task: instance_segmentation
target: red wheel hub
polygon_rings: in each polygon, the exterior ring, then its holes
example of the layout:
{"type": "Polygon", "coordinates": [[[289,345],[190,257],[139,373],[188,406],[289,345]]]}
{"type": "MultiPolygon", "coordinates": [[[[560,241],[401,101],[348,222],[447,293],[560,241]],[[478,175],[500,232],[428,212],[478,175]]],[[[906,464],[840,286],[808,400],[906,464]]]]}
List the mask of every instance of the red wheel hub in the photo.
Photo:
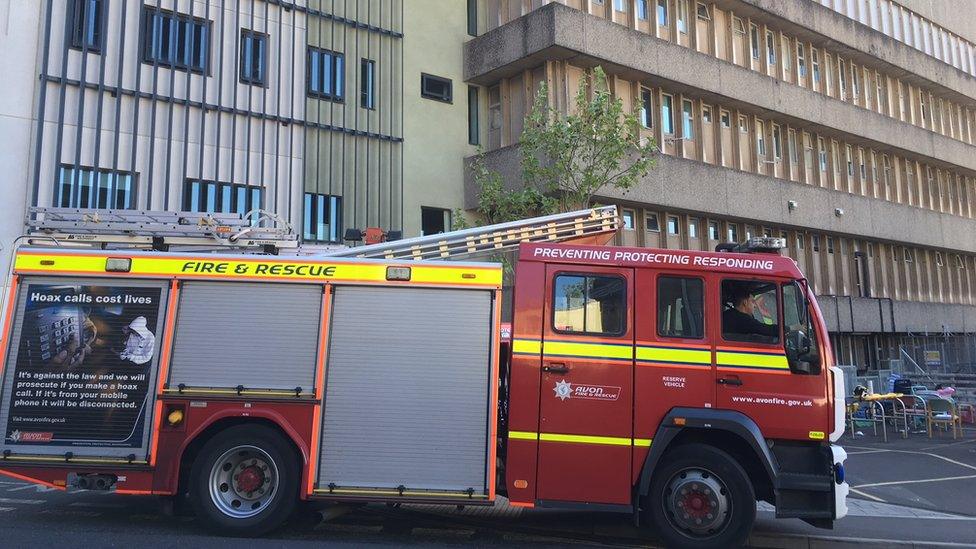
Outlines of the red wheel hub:
{"type": "Polygon", "coordinates": [[[236,478],[238,488],[243,492],[253,492],[262,486],[264,482],[264,474],[261,469],[255,466],[250,466],[241,471],[236,478]]]}
{"type": "Polygon", "coordinates": [[[711,506],[707,497],[698,492],[691,492],[684,497],[683,500],[684,505],[682,507],[685,512],[694,517],[699,518],[704,517],[711,512],[711,506]]]}

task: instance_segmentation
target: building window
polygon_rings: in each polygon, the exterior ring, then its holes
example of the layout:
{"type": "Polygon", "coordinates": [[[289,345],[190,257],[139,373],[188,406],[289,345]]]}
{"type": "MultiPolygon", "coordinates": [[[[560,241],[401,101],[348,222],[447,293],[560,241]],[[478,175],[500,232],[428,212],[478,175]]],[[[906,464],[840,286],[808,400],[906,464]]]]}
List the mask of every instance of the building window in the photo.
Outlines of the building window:
{"type": "Polygon", "coordinates": [[[669,11],[668,8],[668,0],[657,0],[657,19],[658,25],[662,26],[666,26],[669,24],[668,15],[669,11]]]}
{"type": "Polygon", "coordinates": [[[645,128],[653,128],[653,123],[652,109],[653,107],[651,90],[645,88],[641,88],[640,93],[641,106],[640,111],[640,119],[641,125],[645,128]]]}
{"type": "Polygon", "coordinates": [[[821,78],[819,58],[819,54],[817,50],[811,48],[811,54],[812,74],[814,83],[819,83],[821,78]]]}
{"type": "Polygon", "coordinates": [[[936,252],[936,264],[939,268],[944,266],[944,261],[941,252],[936,252]]]}
{"type": "Polygon", "coordinates": [[[667,216],[667,226],[668,234],[673,235],[679,235],[680,230],[679,227],[679,220],[677,216],[667,216]]]}
{"type": "Polygon", "coordinates": [[[634,210],[627,209],[623,209],[621,214],[622,222],[623,229],[631,231],[635,230],[635,214],[634,210]]]}
{"type": "Polygon", "coordinates": [[[712,119],[712,114],[711,107],[702,105],[702,118],[704,123],[711,123],[712,119]]]}
{"type": "Polygon", "coordinates": [[[646,21],[648,18],[648,0],[636,0],[636,12],[638,20],[646,21]]]}
{"type": "Polygon", "coordinates": [[[307,242],[339,242],[341,231],[341,197],[305,192],[304,199],[303,240],[307,242]]]}
{"type": "MultiPolygon", "coordinates": [[[[255,186],[210,181],[188,180],[184,184],[183,211],[215,213],[227,213],[246,214],[262,207],[263,188],[255,186]]],[[[256,222],[259,216],[256,212],[252,215],[252,222],[256,222]]]]}
{"type": "Polygon", "coordinates": [[[734,243],[738,242],[738,235],[737,226],[734,224],[729,224],[727,230],[728,242],[734,243]]]}
{"type": "Polygon", "coordinates": [[[826,239],[827,253],[829,254],[833,254],[834,252],[834,241],[833,237],[827,235],[826,239]]]}
{"type": "Polygon", "coordinates": [[[800,77],[805,77],[807,73],[806,66],[805,47],[803,43],[797,42],[797,60],[798,72],[800,77]]]}
{"type": "Polygon", "coordinates": [[[240,81],[243,83],[264,86],[267,82],[266,74],[267,58],[267,35],[250,30],[242,29],[241,34],[240,73],[240,81]]]}
{"type": "Polygon", "coordinates": [[[626,12],[627,10],[626,0],[614,0],[614,10],[620,12],[626,12]]]}
{"type": "Polygon", "coordinates": [[[678,10],[677,19],[677,28],[680,33],[688,33],[688,23],[689,13],[688,0],[677,0],[677,6],[678,10]]]}
{"type": "Polygon", "coordinates": [[[754,24],[750,24],[750,42],[751,54],[752,58],[758,60],[760,57],[760,38],[759,33],[758,26],[754,24]]]}
{"type": "Polygon", "coordinates": [[[812,238],[812,248],[813,252],[820,252],[820,239],[819,235],[812,235],[811,240],[812,238]]]}
{"type": "Polygon", "coordinates": [[[790,157],[790,161],[795,165],[799,163],[799,154],[798,150],[797,141],[796,131],[793,129],[788,129],[788,146],[790,157]]]}
{"type": "Polygon", "coordinates": [[[135,194],[134,173],[63,165],[58,168],[58,177],[54,194],[54,207],[101,209],[131,209],[135,207],[135,194]]]}
{"type": "Polygon", "coordinates": [[[453,101],[452,94],[452,80],[427,74],[421,74],[421,97],[449,103],[453,101]]]}
{"type": "Polygon", "coordinates": [[[767,30],[766,34],[766,38],[767,60],[769,66],[774,66],[776,63],[776,52],[774,36],[773,32],[767,30]]]}
{"type": "Polygon", "coordinates": [[[795,245],[797,250],[799,251],[804,249],[804,245],[805,235],[801,234],[797,234],[796,236],[795,245]]]}
{"type": "Polygon", "coordinates": [[[478,0],[467,0],[467,33],[471,36],[478,36],[478,0]]]}
{"type": "Polygon", "coordinates": [[[209,69],[210,22],[187,15],[174,13],[147,6],[144,10],[143,23],[143,62],[193,72],[205,72],[209,69]]]}
{"type": "Polygon", "coordinates": [[[860,89],[860,71],[858,67],[852,63],[851,66],[851,72],[852,94],[853,98],[857,99],[859,97],[860,89]]]}
{"type": "Polygon", "coordinates": [[[95,52],[101,52],[102,48],[104,21],[105,17],[104,8],[105,0],[70,0],[68,7],[68,23],[71,35],[70,47],[95,52]]]}
{"type": "Polygon", "coordinates": [[[730,114],[728,111],[720,111],[720,121],[722,128],[731,128],[730,114]]]}
{"type": "Polygon", "coordinates": [[[472,145],[479,145],[480,143],[479,97],[479,88],[475,86],[468,86],[468,142],[472,145]]]}
{"type": "Polygon", "coordinates": [[[661,337],[666,337],[690,339],[700,339],[704,337],[703,323],[704,295],[704,283],[701,279],[693,278],[666,276],[660,276],[658,280],[657,334],[661,337]]]}
{"type": "Polygon", "coordinates": [[[694,139],[693,118],[693,105],[692,101],[686,99],[682,101],[682,114],[683,132],[682,137],[690,140],[694,139]]]}
{"type": "Polygon", "coordinates": [[[842,60],[838,59],[838,66],[840,87],[840,91],[841,99],[846,101],[847,95],[847,68],[846,63],[842,60]]]}
{"type": "Polygon", "coordinates": [[[671,95],[664,94],[662,97],[662,116],[663,132],[670,135],[674,135],[674,120],[672,108],[673,98],[671,95]]]}
{"type": "Polygon", "coordinates": [[[688,236],[695,239],[699,238],[699,220],[696,218],[688,218],[688,236]]]}
{"type": "Polygon", "coordinates": [[[697,2],[696,7],[696,11],[698,19],[707,21],[711,20],[711,19],[708,7],[705,3],[701,2],[697,2]]]}
{"type": "Polygon", "coordinates": [[[658,215],[655,213],[646,213],[645,216],[645,230],[651,232],[660,232],[660,229],[658,215]]]}
{"type": "Polygon", "coordinates": [[[360,81],[362,86],[361,93],[361,107],[368,109],[375,109],[375,61],[367,59],[361,59],[361,77],[360,81]]]}
{"type": "Polygon", "coordinates": [[[708,223],[708,239],[716,241],[719,239],[719,226],[718,222],[712,221],[708,223]]]}
{"type": "Polygon", "coordinates": [[[757,153],[759,157],[763,158],[767,156],[767,151],[765,137],[765,128],[764,121],[760,120],[756,120],[756,131],[757,153]]]}
{"type": "Polygon", "coordinates": [[[308,96],[342,103],[344,99],[344,54],[312,47],[308,47],[308,54],[307,76],[308,84],[308,96]]]}
{"type": "Polygon", "coordinates": [[[847,167],[847,175],[852,177],[854,174],[854,161],[851,146],[847,144],[845,148],[845,152],[847,167]]]}
{"type": "Polygon", "coordinates": [[[748,134],[748,120],[746,116],[740,115],[738,119],[738,125],[740,133],[744,134],[748,134]]]}
{"type": "Polygon", "coordinates": [[[449,231],[451,226],[451,211],[447,209],[428,207],[421,207],[421,232],[423,236],[438,234],[449,231]]]}
{"type": "Polygon", "coordinates": [[[782,157],[781,131],[779,126],[774,124],[772,127],[772,134],[774,149],[774,158],[779,161],[782,157]]]}
{"type": "Polygon", "coordinates": [[[825,144],[823,138],[818,138],[818,147],[819,167],[821,172],[827,172],[828,160],[827,152],[825,144]]]}
{"type": "Polygon", "coordinates": [[[914,255],[913,251],[909,248],[905,247],[903,249],[904,263],[914,263],[914,255]]]}

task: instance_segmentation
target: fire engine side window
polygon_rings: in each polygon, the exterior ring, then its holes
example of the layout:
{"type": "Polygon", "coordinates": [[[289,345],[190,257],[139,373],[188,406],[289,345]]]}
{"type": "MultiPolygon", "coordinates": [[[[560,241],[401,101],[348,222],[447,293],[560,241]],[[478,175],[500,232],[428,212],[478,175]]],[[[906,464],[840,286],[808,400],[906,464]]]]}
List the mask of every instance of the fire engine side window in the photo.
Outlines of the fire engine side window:
{"type": "Polygon", "coordinates": [[[556,275],[554,286],[553,315],[553,329],[558,332],[603,335],[622,335],[626,330],[626,290],[624,281],[621,277],[608,276],[571,275],[556,275]]]}
{"type": "Polygon", "coordinates": [[[722,335],[725,340],[775,344],[779,342],[779,315],[776,284],[758,281],[738,280],[722,280],[722,335]]]}
{"type": "Polygon", "coordinates": [[[662,276],[658,278],[657,332],[659,336],[664,337],[699,339],[703,337],[703,284],[702,279],[679,277],[662,276]]]}

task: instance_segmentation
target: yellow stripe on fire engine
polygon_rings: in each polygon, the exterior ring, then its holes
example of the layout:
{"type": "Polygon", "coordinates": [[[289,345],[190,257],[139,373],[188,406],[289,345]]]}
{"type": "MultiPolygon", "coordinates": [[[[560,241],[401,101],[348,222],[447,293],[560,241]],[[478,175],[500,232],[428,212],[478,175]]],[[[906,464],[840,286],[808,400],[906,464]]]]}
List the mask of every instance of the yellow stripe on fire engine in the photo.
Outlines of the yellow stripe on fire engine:
{"type": "MultiPolygon", "coordinates": [[[[357,263],[289,260],[265,258],[247,259],[228,259],[205,257],[132,256],[130,275],[144,276],[234,278],[281,280],[386,282],[388,263],[357,263]]],[[[122,254],[117,256],[103,255],[43,253],[18,253],[15,262],[16,272],[39,273],[106,274],[106,257],[126,257],[122,254]]],[[[407,265],[411,270],[410,281],[414,283],[500,287],[502,279],[502,269],[493,267],[456,267],[436,266],[414,263],[407,265]]]]}
{"type": "Polygon", "coordinates": [[[639,361],[710,365],[712,360],[711,351],[709,350],[656,347],[638,346],[636,349],[636,359],[639,361]]]}
{"type": "Polygon", "coordinates": [[[547,341],[543,342],[544,355],[557,356],[598,358],[617,359],[632,359],[634,350],[633,345],[625,345],[603,344],[576,342],[554,341],[547,341]]]}
{"type": "Polygon", "coordinates": [[[515,339],[512,344],[512,349],[514,353],[527,354],[533,354],[537,355],[541,353],[542,346],[541,341],[537,340],[515,339]]]}
{"type": "Polygon", "coordinates": [[[652,439],[618,437],[613,437],[590,435],[581,435],[550,433],[542,433],[519,431],[509,431],[509,438],[519,440],[528,440],[550,442],[559,442],[589,444],[622,446],[650,447],[652,439]]]}
{"type": "Polygon", "coordinates": [[[716,354],[716,363],[720,366],[726,366],[769,369],[788,370],[789,366],[785,355],[742,352],[730,352],[718,351],[716,354]]]}

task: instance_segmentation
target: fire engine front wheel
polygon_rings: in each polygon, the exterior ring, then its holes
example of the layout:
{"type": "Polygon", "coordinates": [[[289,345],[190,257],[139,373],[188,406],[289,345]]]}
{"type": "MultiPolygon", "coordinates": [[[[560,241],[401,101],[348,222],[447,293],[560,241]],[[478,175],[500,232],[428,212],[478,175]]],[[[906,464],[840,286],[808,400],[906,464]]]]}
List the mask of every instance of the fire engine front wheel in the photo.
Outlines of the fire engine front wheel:
{"type": "Polygon", "coordinates": [[[275,431],[263,426],[242,426],[230,428],[214,436],[203,448],[192,466],[190,497],[197,515],[211,528],[221,533],[242,536],[259,536],[269,532],[283,524],[295,509],[298,495],[299,466],[286,440],[275,431]]]}
{"type": "Polygon", "coordinates": [[[700,549],[739,546],[745,543],[755,519],[756,507],[754,489],[746,472],[729,454],[712,446],[701,444],[689,444],[667,452],[662,464],[655,469],[649,491],[644,502],[644,513],[668,547],[683,547],[700,549]]]}

